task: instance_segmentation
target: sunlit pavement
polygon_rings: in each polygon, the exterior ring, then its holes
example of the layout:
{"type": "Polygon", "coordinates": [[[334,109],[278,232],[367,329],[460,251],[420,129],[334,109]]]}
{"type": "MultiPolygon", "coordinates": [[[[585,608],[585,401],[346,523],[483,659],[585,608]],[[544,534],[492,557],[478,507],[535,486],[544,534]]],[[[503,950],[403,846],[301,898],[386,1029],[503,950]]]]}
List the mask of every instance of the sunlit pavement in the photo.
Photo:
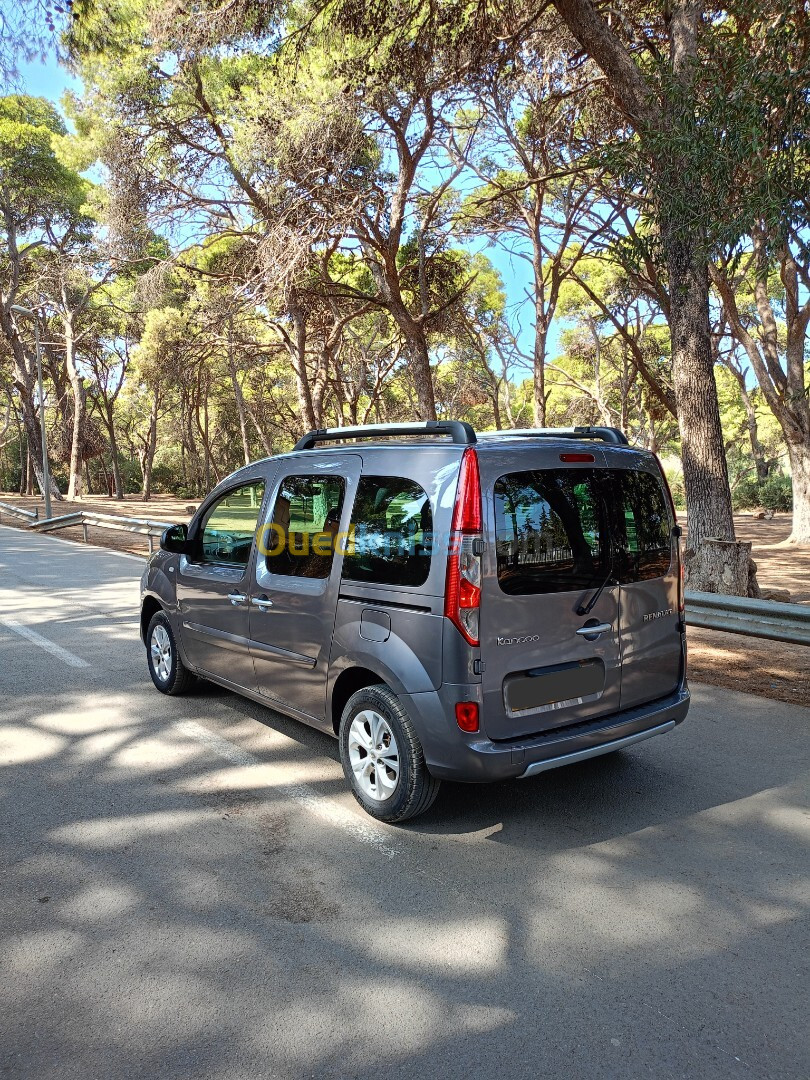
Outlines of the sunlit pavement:
{"type": "Polygon", "coordinates": [[[378,825],[360,813],[345,788],[334,741],[245,700],[205,685],[188,698],[165,699],[152,688],[137,631],[138,559],[0,527],[0,1076],[208,1078],[331,1077],[807,1077],[806,1012],[807,804],[810,710],[695,684],[691,718],[676,732],[615,755],[525,781],[489,787],[446,785],[431,812],[406,828],[378,825]]]}

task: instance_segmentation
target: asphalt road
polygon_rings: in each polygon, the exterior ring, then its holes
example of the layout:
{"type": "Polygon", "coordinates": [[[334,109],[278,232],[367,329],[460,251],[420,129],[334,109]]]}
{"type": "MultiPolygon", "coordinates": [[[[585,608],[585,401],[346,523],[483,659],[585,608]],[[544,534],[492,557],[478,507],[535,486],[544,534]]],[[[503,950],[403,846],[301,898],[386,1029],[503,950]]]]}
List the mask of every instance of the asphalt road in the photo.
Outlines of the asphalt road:
{"type": "Polygon", "coordinates": [[[407,828],[378,825],[360,813],[344,786],[335,742],[268,709],[208,686],[183,699],[166,699],[152,688],[137,631],[138,559],[0,528],[0,1077],[265,1079],[273,1077],[623,1077],[807,1077],[810,1055],[806,1035],[807,787],[810,710],[696,684],[690,719],[675,732],[622,753],[524,781],[483,788],[447,784],[429,814],[407,828]]]}

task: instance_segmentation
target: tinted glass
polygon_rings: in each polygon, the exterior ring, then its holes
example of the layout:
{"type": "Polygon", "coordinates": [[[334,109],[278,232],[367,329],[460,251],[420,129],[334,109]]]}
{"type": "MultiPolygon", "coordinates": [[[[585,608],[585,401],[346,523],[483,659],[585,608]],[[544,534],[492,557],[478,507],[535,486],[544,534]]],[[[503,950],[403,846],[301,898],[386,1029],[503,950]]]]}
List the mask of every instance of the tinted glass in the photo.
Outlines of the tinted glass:
{"type": "Polygon", "coordinates": [[[501,589],[511,595],[559,592],[582,589],[601,583],[607,573],[605,506],[594,469],[569,469],[565,470],[535,470],[502,476],[495,484],[496,546],[498,578],[501,589]]]}
{"type": "Polygon", "coordinates": [[[215,503],[207,513],[200,539],[200,545],[202,562],[246,566],[250,555],[264,492],[264,482],[258,481],[234,490],[215,503]]]}
{"type": "Polygon", "coordinates": [[[659,480],[648,472],[625,470],[568,469],[531,471],[503,476],[495,484],[497,578],[503,591],[512,595],[556,592],[586,589],[600,584],[606,578],[619,585],[662,576],[671,568],[673,522],[669,502],[659,480]]]}
{"type": "Polygon", "coordinates": [[[260,540],[260,550],[265,558],[267,571],[297,577],[327,578],[331,570],[339,527],[344,494],[344,481],[341,477],[301,475],[284,478],[276,498],[271,519],[263,528],[260,540]]]}
{"type": "Polygon", "coordinates": [[[614,486],[615,500],[613,504],[619,511],[613,539],[616,553],[615,568],[617,580],[622,584],[659,577],[667,573],[671,564],[673,522],[669,502],[657,478],[646,472],[624,470],[611,472],[611,481],[614,486]]]}
{"type": "Polygon", "coordinates": [[[419,485],[409,479],[381,476],[365,476],[360,479],[351,519],[352,543],[344,556],[343,578],[379,584],[417,586],[424,584],[429,574],[432,538],[432,512],[427,494],[419,485]]]}

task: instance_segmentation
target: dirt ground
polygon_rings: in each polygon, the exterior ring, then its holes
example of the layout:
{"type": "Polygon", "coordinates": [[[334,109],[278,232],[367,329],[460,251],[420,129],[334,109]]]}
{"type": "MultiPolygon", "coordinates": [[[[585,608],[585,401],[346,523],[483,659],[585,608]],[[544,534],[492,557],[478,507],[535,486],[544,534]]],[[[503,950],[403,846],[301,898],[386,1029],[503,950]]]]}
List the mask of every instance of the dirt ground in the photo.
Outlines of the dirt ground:
{"type": "MultiPolygon", "coordinates": [[[[791,703],[810,706],[810,648],[714,631],[691,628],[688,632],[689,667],[691,679],[791,703]]],[[[752,541],[760,587],[790,590],[792,602],[810,603],[810,548],[782,546],[790,531],[791,514],[778,514],[770,521],[756,521],[748,514],[737,514],[735,523],[738,539],[752,541]]],[[[70,513],[83,506],[104,513],[140,517],[161,522],[187,522],[196,508],[195,502],[157,494],[147,503],[135,496],[127,496],[124,501],[103,497],[91,497],[78,502],[53,503],[53,516],[70,513]]],[[[149,553],[147,537],[90,527],[88,531],[89,544],[142,555],[149,553]]],[[[45,515],[42,498],[0,493],[0,501],[29,509],[38,508],[41,517],[45,515]]],[[[82,541],[81,526],[58,531],[60,538],[82,541]]],[[[5,525],[25,526],[0,507],[0,521],[5,525]]]]}

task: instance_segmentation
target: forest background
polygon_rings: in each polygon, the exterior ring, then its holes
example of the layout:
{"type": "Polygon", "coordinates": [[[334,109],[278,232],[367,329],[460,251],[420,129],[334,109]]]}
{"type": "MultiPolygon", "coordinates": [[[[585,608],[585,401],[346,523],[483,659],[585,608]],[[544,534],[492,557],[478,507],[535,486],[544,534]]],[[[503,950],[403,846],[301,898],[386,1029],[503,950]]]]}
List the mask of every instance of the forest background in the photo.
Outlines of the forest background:
{"type": "Polygon", "coordinates": [[[810,234],[810,19],[807,2],[766,0],[724,5],[557,0],[537,3],[220,0],[88,0],[3,2],[0,59],[6,93],[0,100],[0,490],[30,492],[42,485],[34,325],[18,308],[34,311],[45,363],[45,408],[54,496],[159,492],[196,498],[248,459],[285,451],[306,428],[439,417],[468,420],[478,429],[608,423],[663,458],[677,503],[688,509],[691,585],[717,572],[718,543],[738,567],[732,510],[753,507],[794,511],[791,543],[810,544],[810,234]],[[58,106],[32,84],[37,56],[69,72],[71,86],[58,106]]]}

